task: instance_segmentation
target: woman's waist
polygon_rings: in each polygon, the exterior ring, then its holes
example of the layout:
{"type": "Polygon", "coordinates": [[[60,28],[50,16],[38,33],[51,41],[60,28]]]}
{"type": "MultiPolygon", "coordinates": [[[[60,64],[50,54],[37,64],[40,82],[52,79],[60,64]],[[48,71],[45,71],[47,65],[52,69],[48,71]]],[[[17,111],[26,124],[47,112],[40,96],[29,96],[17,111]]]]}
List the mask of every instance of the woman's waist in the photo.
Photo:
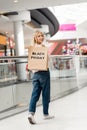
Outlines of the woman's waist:
{"type": "Polygon", "coordinates": [[[33,73],[45,72],[48,72],[49,70],[49,68],[46,69],[48,70],[33,70],[33,73]]]}

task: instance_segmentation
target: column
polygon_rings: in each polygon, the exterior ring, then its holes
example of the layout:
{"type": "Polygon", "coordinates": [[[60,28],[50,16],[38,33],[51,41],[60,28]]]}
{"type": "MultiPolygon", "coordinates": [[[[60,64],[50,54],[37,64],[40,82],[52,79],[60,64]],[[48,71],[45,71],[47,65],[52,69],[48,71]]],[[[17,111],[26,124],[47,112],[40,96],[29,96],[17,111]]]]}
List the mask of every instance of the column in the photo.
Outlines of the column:
{"type": "MultiPolygon", "coordinates": [[[[22,21],[15,21],[14,24],[14,36],[15,42],[16,56],[24,56],[25,55],[24,40],[23,27],[22,23],[23,25],[22,21]]],[[[18,79],[21,80],[26,80],[27,79],[26,70],[26,62],[25,64],[26,59],[19,59],[21,60],[17,60],[16,65],[17,63],[17,69],[18,79]]]]}
{"type": "MultiPolygon", "coordinates": [[[[12,21],[14,25],[14,38],[15,42],[16,56],[24,56],[25,54],[24,39],[23,28],[23,24],[30,21],[31,20],[30,13],[29,11],[21,11],[17,12],[19,14],[14,15],[10,15],[8,16],[10,21],[12,21]]],[[[27,80],[26,69],[26,63],[24,62],[28,59],[19,59],[21,60],[17,60],[16,65],[17,63],[17,70],[18,80],[23,80],[21,81],[27,80]]]]}

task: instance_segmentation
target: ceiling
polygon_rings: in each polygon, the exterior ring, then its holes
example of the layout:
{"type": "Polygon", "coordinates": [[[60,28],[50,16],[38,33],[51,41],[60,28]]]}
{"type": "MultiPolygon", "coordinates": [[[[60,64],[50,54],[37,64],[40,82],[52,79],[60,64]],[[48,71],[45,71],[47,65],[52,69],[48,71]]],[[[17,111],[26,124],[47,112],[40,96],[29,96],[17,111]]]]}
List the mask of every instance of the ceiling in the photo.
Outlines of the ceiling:
{"type": "MultiPolygon", "coordinates": [[[[22,21],[22,23],[24,31],[25,38],[27,39],[27,35],[28,37],[29,40],[29,37],[29,33],[31,34],[34,30],[35,29],[39,28],[40,30],[43,26],[44,29],[44,26],[47,31],[44,32],[51,35],[49,36],[52,36],[58,31],[59,25],[58,21],[54,14],[47,8],[41,8],[39,9],[35,9],[24,11],[20,11],[6,12],[2,14],[4,15],[1,15],[1,19],[2,21],[3,19],[3,23],[1,20],[1,25],[2,27],[0,29],[2,29],[2,33],[4,28],[5,29],[8,28],[8,34],[12,34],[14,31],[13,27],[13,23],[16,21],[22,21]],[[49,31],[47,30],[45,25],[49,25],[48,26],[47,28],[49,27],[49,31]],[[7,25],[11,24],[10,25],[10,26],[7,25]],[[5,27],[6,25],[6,28],[5,27]]],[[[4,31],[5,33],[5,30],[4,31]]],[[[27,41],[30,42],[28,41],[30,40],[27,41]]]]}
{"type": "Polygon", "coordinates": [[[43,8],[53,6],[63,5],[68,4],[78,3],[82,2],[86,2],[86,0],[43,0],[45,1],[41,0],[36,0],[38,1],[32,0],[25,0],[27,1],[23,0],[0,0],[0,12],[10,12],[22,10],[26,10],[39,8],[43,8]]]}
{"type": "Polygon", "coordinates": [[[76,31],[69,31],[63,32],[65,31],[60,31],[50,39],[53,39],[51,40],[56,39],[63,39],[61,38],[66,39],[70,38],[68,37],[73,38],[87,38],[87,2],[85,3],[81,3],[68,5],[64,5],[60,6],[50,7],[51,10],[54,14],[58,20],[60,24],[75,24],[76,26],[76,31]]]}
{"type": "MultiPolygon", "coordinates": [[[[62,1],[58,0],[43,0],[45,1],[40,0],[34,1],[36,0],[25,0],[27,1],[23,0],[0,0],[0,14],[2,14],[2,15],[8,12],[8,13],[10,12],[21,11],[34,9],[43,8],[58,6],[63,5],[71,4],[80,3],[80,2],[84,3],[87,1],[85,0],[60,0],[62,1]]],[[[8,19],[4,18],[5,19],[0,19],[0,32],[8,32],[8,33],[10,36],[14,33],[13,24],[10,20],[9,22],[8,19]]],[[[29,40],[29,36],[33,33],[34,29],[29,26],[27,27],[28,26],[24,26],[24,32],[25,42],[26,44],[29,40]]],[[[70,12],[71,8],[69,6],[69,10],[67,7],[67,12],[70,12]]],[[[58,18],[59,18],[59,14],[58,17],[57,14],[55,14],[55,12],[51,11],[53,12],[57,17],[58,18]]],[[[66,12],[63,12],[62,15],[62,16],[66,15],[64,13],[66,12]]],[[[69,17],[71,17],[70,19],[72,19],[72,13],[71,14],[69,17]]],[[[75,12],[74,10],[71,11],[75,12]]],[[[61,12],[58,13],[61,14],[61,12]]],[[[80,25],[82,23],[81,21],[80,25]]],[[[74,15],[77,17],[75,14],[74,15]]]]}

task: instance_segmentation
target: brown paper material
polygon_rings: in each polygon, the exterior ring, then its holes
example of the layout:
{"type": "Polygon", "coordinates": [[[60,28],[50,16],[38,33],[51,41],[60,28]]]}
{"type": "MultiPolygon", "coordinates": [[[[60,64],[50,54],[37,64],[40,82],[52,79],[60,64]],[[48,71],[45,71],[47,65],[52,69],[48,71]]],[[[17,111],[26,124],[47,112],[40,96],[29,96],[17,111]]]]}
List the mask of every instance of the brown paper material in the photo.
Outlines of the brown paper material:
{"type": "Polygon", "coordinates": [[[28,69],[31,70],[47,70],[48,66],[48,51],[47,47],[40,47],[30,46],[28,50],[29,54],[28,55],[28,69]]]}

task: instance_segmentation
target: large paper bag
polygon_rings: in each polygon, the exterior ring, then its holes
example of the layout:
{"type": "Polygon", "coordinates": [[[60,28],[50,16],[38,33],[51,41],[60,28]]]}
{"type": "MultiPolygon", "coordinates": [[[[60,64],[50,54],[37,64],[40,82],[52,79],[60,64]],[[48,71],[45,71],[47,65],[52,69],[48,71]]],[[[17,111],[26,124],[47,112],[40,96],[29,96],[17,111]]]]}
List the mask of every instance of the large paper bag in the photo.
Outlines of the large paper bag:
{"type": "Polygon", "coordinates": [[[47,70],[48,66],[48,51],[47,47],[40,47],[30,46],[28,50],[29,54],[28,52],[28,69],[31,70],[47,70]]]}

